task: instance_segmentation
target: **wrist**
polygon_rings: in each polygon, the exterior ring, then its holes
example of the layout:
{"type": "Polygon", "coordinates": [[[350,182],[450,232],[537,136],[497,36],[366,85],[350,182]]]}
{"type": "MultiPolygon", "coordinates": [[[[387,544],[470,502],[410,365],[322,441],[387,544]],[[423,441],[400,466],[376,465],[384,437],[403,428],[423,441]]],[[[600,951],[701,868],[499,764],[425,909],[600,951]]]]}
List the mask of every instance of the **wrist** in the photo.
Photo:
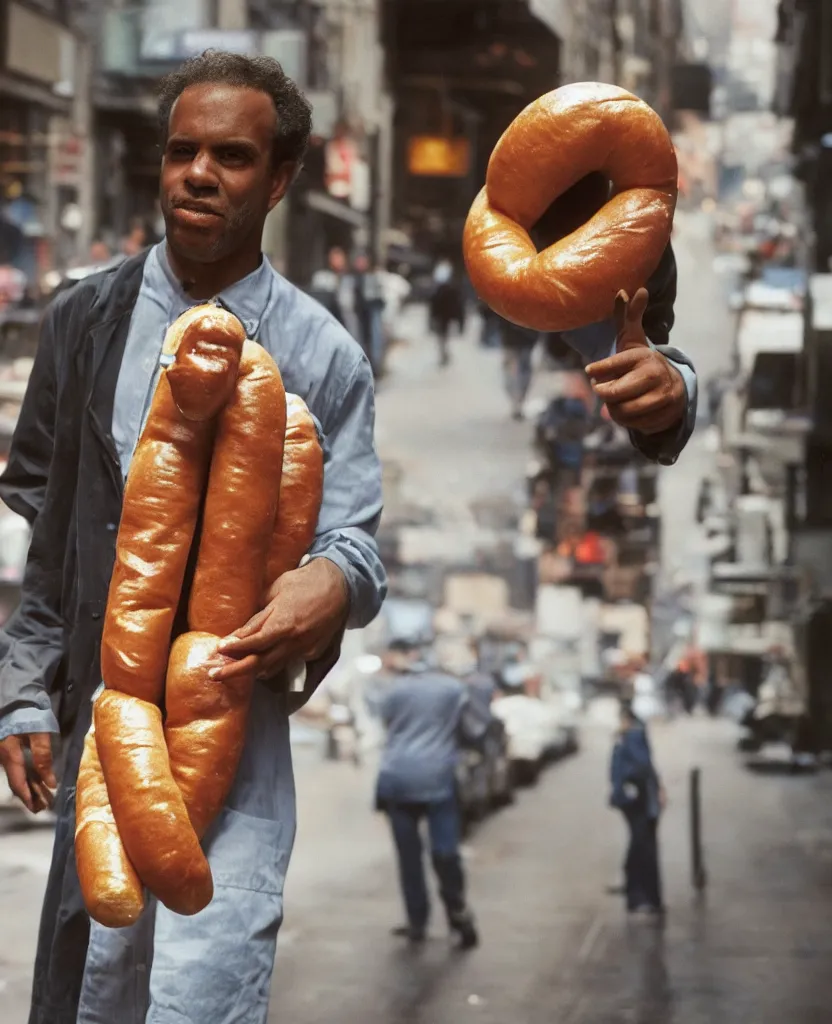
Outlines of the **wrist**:
{"type": "Polygon", "coordinates": [[[331,593],[336,600],[342,605],[345,617],[348,615],[351,602],[351,592],[346,576],[340,567],[323,553],[312,557],[301,570],[308,573],[331,593]]]}

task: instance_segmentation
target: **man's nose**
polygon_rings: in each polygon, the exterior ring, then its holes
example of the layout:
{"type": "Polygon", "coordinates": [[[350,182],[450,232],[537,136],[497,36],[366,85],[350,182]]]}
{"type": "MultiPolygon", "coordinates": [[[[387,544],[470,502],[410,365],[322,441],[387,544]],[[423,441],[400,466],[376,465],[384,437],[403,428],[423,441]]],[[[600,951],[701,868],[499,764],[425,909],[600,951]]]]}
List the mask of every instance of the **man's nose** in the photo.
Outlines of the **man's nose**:
{"type": "Polygon", "coordinates": [[[186,180],[191,187],[197,190],[213,189],[217,187],[218,181],[210,154],[204,151],[199,151],[189,165],[186,180]]]}

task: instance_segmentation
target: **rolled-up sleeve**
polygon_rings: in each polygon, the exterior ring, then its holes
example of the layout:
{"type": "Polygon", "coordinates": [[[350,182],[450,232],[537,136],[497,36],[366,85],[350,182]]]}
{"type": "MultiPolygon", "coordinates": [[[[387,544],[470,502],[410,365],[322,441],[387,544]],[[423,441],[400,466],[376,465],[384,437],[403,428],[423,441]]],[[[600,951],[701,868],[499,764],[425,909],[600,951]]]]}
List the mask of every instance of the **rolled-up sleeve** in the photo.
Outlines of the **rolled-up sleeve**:
{"type": "Polygon", "coordinates": [[[365,359],[357,363],[335,409],[324,427],[325,468],[323,501],[315,541],[309,553],[311,558],[326,557],[341,569],[349,588],[350,602],[348,628],[364,627],[378,614],[387,592],[387,579],[375,539],[382,511],[382,489],[381,466],[374,444],[375,409],[372,371],[365,359]]]}

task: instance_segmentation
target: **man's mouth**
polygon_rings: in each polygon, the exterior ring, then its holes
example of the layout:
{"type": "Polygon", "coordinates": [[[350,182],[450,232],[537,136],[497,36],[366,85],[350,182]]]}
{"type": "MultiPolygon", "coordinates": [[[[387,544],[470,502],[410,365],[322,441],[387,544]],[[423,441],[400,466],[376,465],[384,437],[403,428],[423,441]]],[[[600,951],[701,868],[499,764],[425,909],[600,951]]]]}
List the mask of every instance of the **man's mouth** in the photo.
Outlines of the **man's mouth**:
{"type": "Polygon", "coordinates": [[[206,221],[213,219],[221,219],[224,215],[218,210],[209,204],[206,204],[193,201],[181,201],[173,204],[174,211],[181,219],[193,222],[206,221]]]}

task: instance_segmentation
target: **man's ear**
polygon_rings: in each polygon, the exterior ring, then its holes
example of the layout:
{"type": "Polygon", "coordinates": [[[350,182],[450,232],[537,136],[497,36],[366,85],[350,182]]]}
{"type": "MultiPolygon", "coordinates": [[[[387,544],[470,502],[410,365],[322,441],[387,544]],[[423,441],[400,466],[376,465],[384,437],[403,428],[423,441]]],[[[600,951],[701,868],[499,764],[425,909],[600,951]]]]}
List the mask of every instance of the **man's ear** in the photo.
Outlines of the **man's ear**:
{"type": "Polygon", "coordinates": [[[292,161],[280,163],[273,173],[272,186],[269,197],[268,208],[270,212],[284,197],[300,170],[299,164],[292,161]]]}

